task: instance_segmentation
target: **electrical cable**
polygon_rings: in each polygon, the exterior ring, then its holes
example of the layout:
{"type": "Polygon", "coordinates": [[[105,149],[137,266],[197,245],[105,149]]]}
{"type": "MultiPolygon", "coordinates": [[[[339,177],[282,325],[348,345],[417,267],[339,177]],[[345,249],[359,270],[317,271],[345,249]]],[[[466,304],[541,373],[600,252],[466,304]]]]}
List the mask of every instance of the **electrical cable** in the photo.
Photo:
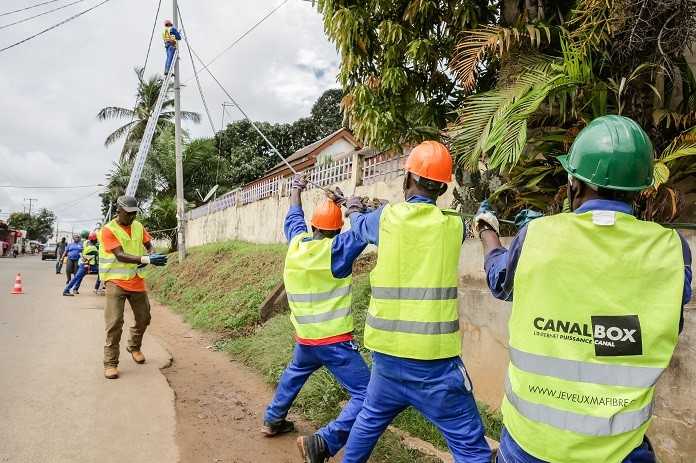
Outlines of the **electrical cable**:
{"type": "Polygon", "coordinates": [[[0,185],[0,188],[23,189],[51,189],[49,190],[58,189],[74,189],[87,188],[102,187],[105,185],[99,184],[92,185],[87,185],[65,186],[40,186],[6,185],[0,185]]]}
{"type": "Polygon", "coordinates": [[[24,11],[39,7],[48,4],[54,3],[61,0],[51,0],[43,2],[30,6],[12,11],[1,13],[0,12],[0,17],[5,16],[24,11]]]}
{"type": "MultiPolygon", "coordinates": [[[[204,67],[200,70],[208,70],[208,67],[216,61],[224,54],[231,49],[271,16],[290,0],[285,0],[278,5],[268,13],[257,21],[253,26],[236,39],[230,45],[217,55],[207,64],[202,63],[204,67]]],[[[190,79],[183,84],[189,83],[193,79],[190,79]]],[[[183,20],[182,22],[182,28],[183,26],[183,20]]]]}
{"type": "Polygon", "coordinates": [[[95,9],[111,1],[112,0],[104,0],[99,3],[72,16],[60,22],[38,32],[24,39],[19,41],[0,49],[0,53],[8,50],[25,43],[48,32],[61,26],[73,20],[78,18],[83,15],[90,12],[95,9]]]}
{"type": "MultiPolygon", "coordinates": [[[[258,127],[234,98],[221,83],[209,68],[205,68],[211,77],[234,105],[262,138],[271,149],[294,174],[298,174],[297,170],[290,164],[274,145],[258,127]]],[[[337,193],[308,179],[306,182],[333,195],[337,193]]],[[[202,65],[204,62],[196,52],[192,48],[188,42],[188,38],[184,36],[187,45],[193,54],[202,65]]],[[[180,9],[178,12],[182,23],[182,28],[185,28],[180,9]]]]}
{"type": "Polygon", "coordinates": [[[8,28],[15,25],[23,23],[42,16],[61,10],[82,2],[87,0],[76,0],[71,3],[40,13],[11,23],[0,25],[0,30],[8,28]]]}

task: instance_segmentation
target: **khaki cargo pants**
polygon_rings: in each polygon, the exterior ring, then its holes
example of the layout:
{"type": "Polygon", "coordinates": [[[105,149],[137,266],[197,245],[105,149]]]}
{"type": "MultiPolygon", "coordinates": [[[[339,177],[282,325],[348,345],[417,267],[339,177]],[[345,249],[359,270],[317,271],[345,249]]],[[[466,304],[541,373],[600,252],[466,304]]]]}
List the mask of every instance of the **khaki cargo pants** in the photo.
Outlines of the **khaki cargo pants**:
{"type": "Polygon", "coordinates": [[[140,351],[143,336],[151,319],[149,299],[146,292],[128,292],[111,282],[106,282],[106,306],[104,314],[105,318],[106,341],[104,348],[104,367],[118,367],[120,353],[119,348],[124,320],[125,303],[127,299],[133,312],[135,323],[130,328],[130,332],[127,351],[140,351]]]}

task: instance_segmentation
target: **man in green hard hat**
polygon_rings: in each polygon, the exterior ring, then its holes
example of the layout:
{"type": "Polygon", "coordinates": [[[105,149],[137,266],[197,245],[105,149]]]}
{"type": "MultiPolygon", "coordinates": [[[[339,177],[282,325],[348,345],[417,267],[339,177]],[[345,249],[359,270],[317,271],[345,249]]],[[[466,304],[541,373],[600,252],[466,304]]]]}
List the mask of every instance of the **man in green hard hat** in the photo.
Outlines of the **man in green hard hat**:
{"type": "Polygon", "coordinates": [[[568,174],[568,198],[573,212],[535,219],[524,226],[507,249],[500,243],[498,221],[490,210],[481,209],[473,224],[484,246],[486,278],[494,297],[513,301],[509,329],[509,364],[502,410],[505,419],[497,461],[507,463],[566,462],[653,463],[656,457],[645,435],[652,416],[655,383],[669,363],[683,324],[683,307],[691,298],[691,255],[687,243],[673,230],[635,218],[631,205],[636,194],[652,185],[653,149],[648,136],[635,121],[621,116],[606,116],[595,119],[578,135],[568,155],[558,158],[568,174]]]}

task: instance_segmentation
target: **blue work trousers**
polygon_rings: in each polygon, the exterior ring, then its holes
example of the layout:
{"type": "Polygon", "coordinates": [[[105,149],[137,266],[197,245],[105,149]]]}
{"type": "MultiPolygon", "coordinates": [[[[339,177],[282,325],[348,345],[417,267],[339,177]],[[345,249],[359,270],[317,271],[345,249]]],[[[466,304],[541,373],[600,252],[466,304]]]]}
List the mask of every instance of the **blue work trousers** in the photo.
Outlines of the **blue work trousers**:
{"type": "MultiPolygon", "coordinates": [[[[71,290],[79,290],[81,283],[83,279],[87,273],[89,268],[87,265],[79,265],[76,273],[71,279],[65,288],[63,292],[67,292],[71,290]]],[[[94,289],[98,289],[100,282],[97,276],[97,282],[94,289]]]]}
{"type": "Polygon", "coordinates": [[[340,342],[334,344],[319,346],[309,346],[296,344],[292,359],[282,375],[272,402],[267,408],[264,419],[269,423],[277,422],[285,418],[294,400],[312,373],[324,366],[330,371],[339,383],[350,395],[350,399],[336,419],[315,433],[325,440],[329,453],[333,456],[345,445],[354,422],[362,407],[367,387],[370,380],[370,371],[358,350],[357,344],[353,342],[340,342]]]}
{"type": "Polygon", "coordinates": [[[438,428],[443,435],[456,463],[490,463],[491,451],[485,439],[483,425],[473,396],[471,382],[460,357],[431,361],[404,359],[374,352],[372,370],[365,401],[351,432],[345,449],[343,463],[362,463],[367,461],[380,436],[396,416],[411,405],[438,428]]]}
{"type": "MultiPolygon", "coordinates": [[[[519,446],[505,429],[502,430],[500,445],[497,457],[497,463],[548,463],[530,455],[519,446]]],[[[623,461],[623,463],[656,463],[656,458],[650,442],[646,438],[642,445],[633,450],[623,461]]]]}
{"type": "Polygon", "coordinates": [[[168,74],[171,67],[176,49],[176,46],[166,45],[165,50],[166,50],[166,54],[165,73],[164,71],[165,77],[168,74]]]}

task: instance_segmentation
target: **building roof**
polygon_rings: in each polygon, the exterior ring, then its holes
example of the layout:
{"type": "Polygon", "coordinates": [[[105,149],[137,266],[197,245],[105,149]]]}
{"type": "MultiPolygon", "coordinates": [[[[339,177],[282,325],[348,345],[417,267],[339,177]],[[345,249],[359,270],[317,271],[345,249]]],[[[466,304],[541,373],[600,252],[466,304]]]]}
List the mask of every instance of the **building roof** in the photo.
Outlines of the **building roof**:
{"type": "MultiPolygon", "coordinates": [[[[330,144],[340,138],[343,138],[357,148],[361,146],[349,130],[345,128],[342,128],[329,135],[309,145],[302,148],[286,158],[286,159],[293,167],[297,164],[300,164],[307,160],[313,155],[322,150],[325,146],[330,144]]],[[[284,162],[280,161],[272,168],[264,174],[263,178],[268,176],[277,174],[288,169],[284,162]]]]}

